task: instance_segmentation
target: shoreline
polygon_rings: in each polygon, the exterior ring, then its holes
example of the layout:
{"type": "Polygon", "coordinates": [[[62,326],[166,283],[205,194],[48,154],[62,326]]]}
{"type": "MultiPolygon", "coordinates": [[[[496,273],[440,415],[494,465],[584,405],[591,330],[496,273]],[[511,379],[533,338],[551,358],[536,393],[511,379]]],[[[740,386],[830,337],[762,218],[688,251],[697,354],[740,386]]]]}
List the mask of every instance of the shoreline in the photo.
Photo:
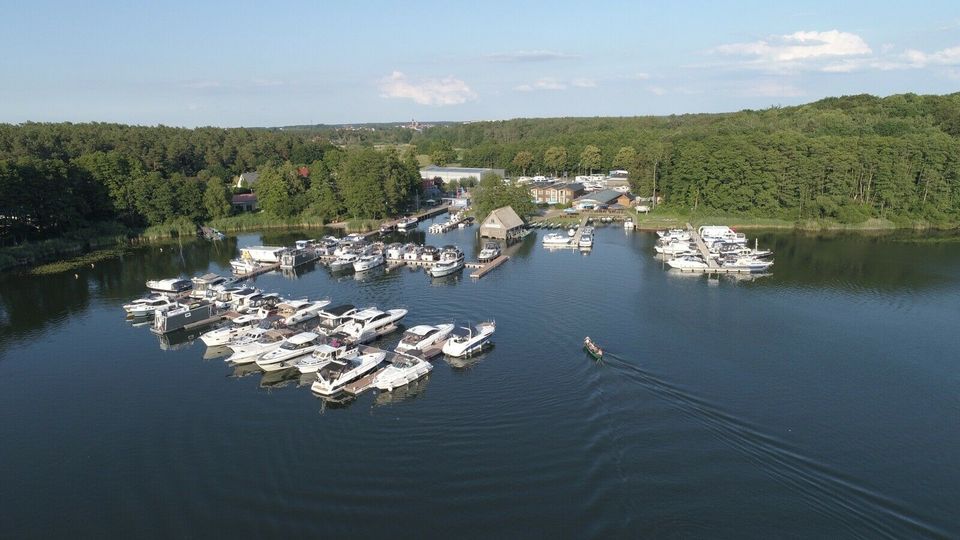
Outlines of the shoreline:
{"type": "MultiPolygon", "coordinates": [[[[0,249],[0,273],[10,273],[22,270],[35,275],[64,272],[118,256],[122,253],[148,244],[163,243],[178,238],[171,227],[169,234],[157,234],[157,229],[142,231],[139,235],[126,237],[119,236],[69,240],[51,239],[58,245],[47,249],[43,244],[52,240],[16,246],[19,250],[35,252],[19,257],[10,253],[11,248],[0,249]]],[[[960,233],[960,228],[957,224],[918,222],[902,225],[886,220],[872,219],[860,224],[843,224],[834,222],[809,220],[793,222],[771,218],[750,218],[727,216],[684,216],[676,214],[654,215],[639,215],[631,211],[637,231],[652,232],[668,228],[685,227],[687,222],[696,227],[707,223],[747,230],[762,230],[793,231],[807,233],[842,233],[865,234],[893,233],[906,231],[921,232],[960,233]]],[[[223,228],[215,227],[225,233],[246,233],[264,230],[304,230],[330,228],[353,232],[350,222],[319,223],[302,220],[269,220],[261,218],[245,223],[227,223],[223,228]]],[[[559,215],[549,217],[537,216],[539,221],[579,223],[579,217],[559,215]]],[[[373,229],[361,226],[360,231],[373,229]]],[[[199,240],[191,235],[189,241],[199,240]]],[[[216,220],[207,225],[216,226],[216,220]]]]}

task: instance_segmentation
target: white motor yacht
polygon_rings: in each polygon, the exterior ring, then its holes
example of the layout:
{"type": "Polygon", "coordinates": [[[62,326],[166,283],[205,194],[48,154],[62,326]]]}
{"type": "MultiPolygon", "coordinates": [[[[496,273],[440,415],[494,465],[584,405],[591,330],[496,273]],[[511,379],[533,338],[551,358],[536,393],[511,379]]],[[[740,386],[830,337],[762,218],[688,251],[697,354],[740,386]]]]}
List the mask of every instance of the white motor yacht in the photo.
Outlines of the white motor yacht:
{"type": "Polygon", "coordinates": [[[200,336],[201,341],[209,347],[226,345],[232,340],[246,334],[249,331],[258,327],[262,319],[254,319],[246,318],[242,320],[238,317],[228,325],[206,332],[200,336]]]}
{"type": "Polygon", "coordinates": [[[361,256],[358,260],[353,263],[353,267],[356,272],[361,272],[370,270],[385,264],[385,259],[380,253],[376,253],[374,254],[361,256]]]}
{"type": "Polygon", "coordinates": [[[332,334],[336,329],[349,320],[350,316],[358,311],[355,305],[347,304],[323,308],[317,315],[319,323],[316,329],[319,333],[326,335],[332,334]]]}
{"type": "Polygon", "coordinates": [[[702,258],[694,256],[684,256],[668,260],[667,263],[670,267],[676,269],[700,269],[707,268],[708,264],[704,262],[702,258]]]}
{"type": "Polygon", "coordinates": [[[277,305],[278,314],[284,317],[283,322],[289,326],[301,323],[317,316],[322,309],[332,302],[328,300],[309,301],[304,299],[302,300],[292,300],[277,305]]]}
{"type": "Polygon", "coordinates": [[[146,287],[150,290],[156,292],[172,294],[178,294],[189,290],[193,288],[193,282],[190,280],[178,278],[171,278],[173,279],[155,280],[150,280],[146,282],[146,287]]]}
{"type": "Polygon", "coordinates": [[[545,235],[541,243],[545,246],[565,246],[570,244],[571,238],[562,234],[558,233],[550,233],[545,235]]]}
{"type": "Polygon", "coordinates": [[[333,340],[329,342],[318,345],[310,355],[301,357],[292,363],[292,367],[296,367],[302,374],[314,373],[329,363],[334,360],[352,358],[360,354],[355,346],[333,340]]]}
{"type": "Polygon", "coordinates": [[[342,324],[332,335],[353,343],[365,343],[396,329],[395,324],[407,314],[407,309],[392,309],[385,312],[374,308],[369,308],[357,312],[350,316],[350,320],[342,324]]]}
{"type": "Polygon", "coordinates": [[[447,340],[443,347],[443,353],[450,356],[457,357],[465,357],[480,352],[488,343],[495,331],[495,322],[482,322],[472,329],[466,327],[462,328],[466,333],[452,336],[447,340]]]}
{"type": "Polygon", "coordinates": [[[163,295],[155,295],[157,296],[140,299],[123,306],[124,309],[130,317],[138,318],[152,316],[158,311],[166,311],[178,305],[178,303],[163,295]]]}
{"type": "Polygon", "coordinates": [[[775,263],[771,260],[764,260],[751,256],[738,256],[725,259],[721,262],[722,267],[731,269],[746,270],[753,272],[761,272],[765,271],[775,263]]]}
{"type": "Polygon", "coordinates": [[[402,259],[403,253],[403,245],[399,243],[393,243],[388,245],[386,251],[386,259],[397,260],[402,259]]]}
{"type": "Polygon", "coordinates": [[[631,230],[635,228],[635,224],[633,220],[630,218],[626,218],[624,221],[623,225],[625,230],[631,230]]]}
{"type": "Polygon", "coordinates": [[[319,334],[310,332],[303,332],[290,337],[275,349],[262,355],[256,359],[257,365],[265,371],[278,371],[290,367],[287,363],[305,355],[312,353],[321,343],[319,334]]]}
{"type": "Polygon", "coordinates": [[[671,229],[664,231],[662,230],[657,232],[658,237],[667,241],[672,240],[689,241],[691,237],[689,232],[683,229],[671,229]]]}
{"type": "Polygon", "coordinates": [[[454,328],[454,324],[441,324],[436,326],[430,325],[418,325],[406,330],[395,349],[396,352],[404,353],[422,351],[445,341],[454,328]]]}
{"type": "Polygon", "coordinates": [[[254,260],[239,258],[241,259],[234,259],[229,262],[234,273],[239,275],[248,274],[255,271],[264,265],[254,260]]]}
{"type": "Polygon", "coordinates": [[[287,337],[293,334],[288,330],[269,330],[257,339],[248,343],[231,345],[231,348],[234,352],[224,360],[237,364],[242,364],[254,362],[258,357],[275,349],[282,345],[287,337]]]}
{"type": "Polygon", "coordinates": [[[485,263],[495,259],[501,255],[501,250],[500,246],[497,242],[489,241],[484,244],[483,248],[478,255],[478,262],[485,263]]]}
{"type": "Polygon", "coordinates": [[[583,248],[592,248],[593,238],[592,234],[582,234],[580,238],[578,243],[578,247],[583,248]]]}
{"type": "Polygon", "coordinates": [[[403,260],[408,261],[415,261],[419,260],[422,248],[415,244],[409,243],[404,246],[402,256],[403,260]]]}
{"type": "Polygon", "coordinates": [[[450,275],[464,268],[464,255],[462,251],[453,246],[447,246],[441,251],[439,261],[428,270],[429,274],[433,277],[441,277],[450,275]]]}
{"type": "Polygon", "coordinates": [[[680,255],[696,253],[698,251],[695,245],[687,241],[674,240],[661,245],[659,244],[654,247],[655,251],[660,254],[671,255],[680,255]]]}
{"type": "Polygon", "coordinates": [[[332,271],[353,270],[354,266],[354,263],[358,261],[360,257],[357,253],[350,251],[345,251],[339,255],[337,259],[331,262],[329,266],[332,271]]]}
{"type": "Polygon", "coordinates": [[[217,289],[225,286],[228,282],[227,278],[214,273],[209,273],[202,276],[192,278],[193,287],[190,293],[190,297],[199,299],[208,298],[214,296],[217,289]]]}
{"type": "Polygon", "coordinates": [[[399,354],[387,367],[379,372],[374,378],[372,384],[376,388],[386,391],[392,391],[396,388],[402,387],[428,374],[433,368],[431,363],[422,359],[399,354]]]}
{"type": "Polygon", "coordinates": [[[380,351],[367,353],[351,358],[337,359],[330,362],[317,371],[317,380],[310,386],[313,392],[322,396],[333,396],[342,392],[344,386],[370,372],[379,366],[386,357],[386,353],[380,351]]]}

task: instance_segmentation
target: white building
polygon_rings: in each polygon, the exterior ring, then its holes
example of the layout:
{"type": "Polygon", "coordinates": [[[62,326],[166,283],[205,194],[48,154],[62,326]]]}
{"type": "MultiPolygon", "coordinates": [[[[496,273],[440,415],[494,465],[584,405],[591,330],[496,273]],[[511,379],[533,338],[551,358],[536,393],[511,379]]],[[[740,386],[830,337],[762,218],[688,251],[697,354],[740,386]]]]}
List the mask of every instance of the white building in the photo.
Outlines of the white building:
{"type": "Polygon", "coordinates": [[[421,178],[429,180],[439,178],[445,183],[455,180],[459,180],[469,178],[479,182],[483,175],[491,173],[496,174],[503,178],[505,177],[505,169],[483,168],[449,167],[440,167],[435,165],[431,165],[420,169],[421,178]]]}

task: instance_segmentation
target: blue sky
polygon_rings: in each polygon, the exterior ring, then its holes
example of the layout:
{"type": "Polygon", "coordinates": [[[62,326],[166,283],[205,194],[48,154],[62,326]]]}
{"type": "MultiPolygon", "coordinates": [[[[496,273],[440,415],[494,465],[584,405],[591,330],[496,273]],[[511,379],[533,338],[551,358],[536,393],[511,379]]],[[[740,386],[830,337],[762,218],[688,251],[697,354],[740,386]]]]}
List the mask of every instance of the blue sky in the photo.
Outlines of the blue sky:
{"type": "Polygon", "coordinates": [[[960,90],[960,2],[704,2],[499,2],[495,1],[351,2],[240,2],[164,1],[62,2],[6,0],[0,20],[0,122],[47,121],[107,121],[139,124],[249,126],[418,120],[474,120],[553,116],[618,116],[726,111],[803,103],[836,94],[948,93],[960,90]]]}

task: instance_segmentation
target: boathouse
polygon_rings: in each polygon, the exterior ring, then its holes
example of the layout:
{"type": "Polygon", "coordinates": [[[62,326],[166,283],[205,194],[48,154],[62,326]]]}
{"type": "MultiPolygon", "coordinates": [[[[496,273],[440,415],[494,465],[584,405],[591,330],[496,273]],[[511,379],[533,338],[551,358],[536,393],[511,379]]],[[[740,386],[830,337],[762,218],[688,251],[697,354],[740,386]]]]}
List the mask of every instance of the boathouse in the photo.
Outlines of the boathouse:
{"type": "Polygon", "coordinates": [[[485,218],[480,227],[480,237],[499,239],[504,240],[508,242],[519,239],[522,235],[523,231],[524,222],[511,207],[507,206],[496,209],[485,218]]]}

